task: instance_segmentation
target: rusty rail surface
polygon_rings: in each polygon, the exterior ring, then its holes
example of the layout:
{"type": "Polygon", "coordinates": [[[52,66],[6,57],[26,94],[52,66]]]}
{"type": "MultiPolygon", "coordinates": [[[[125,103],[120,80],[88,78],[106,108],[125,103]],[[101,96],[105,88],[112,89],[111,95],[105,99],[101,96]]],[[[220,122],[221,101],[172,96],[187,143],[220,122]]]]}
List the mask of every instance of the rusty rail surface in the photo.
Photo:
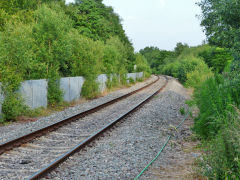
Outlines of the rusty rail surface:
{"type": "Polygon", "coordinates": [[[27,179],[30,180],[34,180],[39,179],[45,176],[51,171],[57,167],[59,167],[57,166],[66,160],[66,159],[82,149],[95,139],[100,136],[109,129],[113,127],[114,125],[122,120],[132,113],[134,112],[149,101],[155,96],[163,90],[166,86],[168,82],[168,78],[166,76],[166,81],[164,85],[158,90],[154,93],[138,104],[133,108],[123,115],[122,115],[115,120],[110,123],[103,128],[97,131],[69,151],[64,154],[51,163],[47,166],[37,172],[27,179]]]}
{"type": "Polygon", "coordinates": [[[96,112],[108,106],[113,104],[130,96],[150,86],[157,82],[159,80],[159,76],[156,80],[143,87],[124,95],[109,101],[93,108],[80,113],[71,117],[45,127],[22,136],[12,140],[2,143],[0,143],[0,155],[3,154],[3,153],[28,142],[36,138],[44,135],[61,127],[67,124],[77,120],[95,112],[96,112]]]}

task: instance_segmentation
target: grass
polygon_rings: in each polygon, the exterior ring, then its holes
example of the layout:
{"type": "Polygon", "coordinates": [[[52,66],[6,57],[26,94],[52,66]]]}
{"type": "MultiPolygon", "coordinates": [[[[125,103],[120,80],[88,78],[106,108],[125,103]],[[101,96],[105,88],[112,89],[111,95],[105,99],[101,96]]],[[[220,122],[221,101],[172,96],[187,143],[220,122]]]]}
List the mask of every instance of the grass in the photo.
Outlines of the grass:
{"type": "Polygon", "coordinates": [[[180,110],[181,115],[185,115],[186,113],[184,107],[181,107],[180,110]]]}

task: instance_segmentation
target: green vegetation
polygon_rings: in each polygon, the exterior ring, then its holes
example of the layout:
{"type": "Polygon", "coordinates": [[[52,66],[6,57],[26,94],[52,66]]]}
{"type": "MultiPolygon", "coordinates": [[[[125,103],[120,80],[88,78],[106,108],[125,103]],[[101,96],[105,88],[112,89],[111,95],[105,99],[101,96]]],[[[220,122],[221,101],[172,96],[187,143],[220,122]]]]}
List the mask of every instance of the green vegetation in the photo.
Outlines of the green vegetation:
{"type": "Polygon", "coordinates": [[[48,79],[48,97],[49,105],[56,105],[63,100],[61,91],[59,87],[59,80],[61,77],[76,76],[84,76],[86,80],[83,86],[83,95],[88,98],[93,98],[98,92],[98,85],[95,81],[97,76],[103,73],[109,75],[116,74],[108,84],[110,88],[117,85],[118,83],[127,84],[126,73],[134,71],[134,65],[138,65],[136,71],[144,71],[147,77],[151,72],[146,60],[135,53],[131,43],[123,30],[119,16],[114,12],[112,7],[105,6],[101,0],[78,0],[73,4],[66,5],[64,0],[40,0],[36,1],[28,0],[0,0],[0,81],[2,84],[2,91],[5,98],[3,105],[4,120],[12,120],[28,111],[22,102],[21,97],[17,92],[22,81],[32,79],[48,79]],[[115,78],[120,75],[120,82],[115,78]]]}
{"type": "Polygon", "coordinates": [[[162,50],[161,50],[156,47],[147,47],[139,51],[146,59],[151,68],[153,73],[156,74],[160,74],[160,71],[162,67],[166,62],[164,61],[169,57],[174,57],[175,55],[175,53],[170,51],[162,50]]]}
{"type": "Polygon", "coordinates": [[[205,58],[208,65],[212,66],[215,71],[220,73],[223,71],[228,71],[224,73],[216,76],[206,81],[195,93],[195,99],[200,111],[199,117],[195,121],[194,130],[199,134],[201,138],[205,139],[207,152],[203,164],[203,171],[208,178],[217,179],[240,179],[240,159],[239,128],[240,120],[239,116],[240,100],[240,78],[239,73],[240,65],[239,56],[240,58],[239,49],[240,45],[239,34],[240,30],[239,25],[240,13],[239,9],[240,5],[239,0],[225,0],[221,1],[213,0],[203,0],[198,4],[202,9],[202,26],[204,26],[209,43],[222,48],[228,48],[233,55],[234,58],[232,58],[222,51],[218,56],[214,55],[215,57],[213,61],[209,63],[208,56],[223,49],[218,48],[201,55],[205,58]],[[233,62],[229,65],[232,60],[233,62]]]}
{"type": "MultiPolygon", "coordinates": [[[[178,78],[181,83],[188,87],[192,87],[195,89],[191,105],[197,105],[200,111],[198,116],[194,121],[194,125],[193,130],[202,141],[205,153],[202,161],[200,162],[202,173],[210,179],[240,179],[240,135],[239,131],[240,125],[240,77],[239,73],[240,67],[240,38],[240,27],[239,23],[240,17],[240,0],[202,0],[199,5],[202,9],[202,26],[204,26],[208,40],[208,44],[195,47],[190,47],[186,44],[178,43],[173,52],[169,52],[169,56],[162,55],[158,56],[162,51],[156,48],[146,48],[140,51],[148,60],[154,73],[165,74],[178,78]]],[[[182,114],[184,110],[180,110],[182,114]]]]}
{"type": "Polygon", "coordinates": [[[178,43],[173,52],[169,52],[169,56],[162,55],[158,56],[162,51],[156,48],[146,48],[140,51],[148,60],[154,73],[164,74],[176,77],[187,87],[192,87],[195,89],[191,105],[197,105],[200,111],[198,116],[195,120],[193,130],[203,142],[205,153],[201,166],[202,173],[210,179],[240,179],[240,135],[239,131],[240,125],[240,77],[239,73],[240,67],[240,10],[240,0],[203,0],[197,4],[202,8],[202,14],[200,17],[202,20],[201,24],[205,29],[208,40],[208,44],[195,47],[190,47],[186,44],[178,43]]]}
{"type": "Polygon", "coordinates": [[[223,72],[230,71],[230,67],[229,66],[232,62],[233,61],[233,57],[232,57],[231,53],[223,48],[213,47],[211,47],[200,53],[199,54],[200,57],[202,57],[207,65],[212,68],[213,71],[217,73],[221,73],[223,72]]]}
{"type": "MultiPolygon", "coordinates": [[[[204,45],[196,47],[188,47],[187,45],[183,46],[181,45],[184,49],[179,48],[179,50],[176,46],[174,53],[173,51],[172,54],[177,54],[176,50],[177,48],[179,53],[181,49],[181,54],[169,57],[167,57],[163,60],[161,65],[158,70],[160,74],[163,74],[175,77],[182,83],[186,84],[185,85],[194,87],[198,86],[198,85],[209,77],[213,76],[213,74],[211,70],[207,65],[204,59],[199,55],[202,53],[206,51],[212,47],[205,45],[204,45]]],[[[212,56],[208,58],[211,60],[212,56]]],[[[181,46],[179,44],[178,42],[178,47],[181,46]]]]}
{"type": "Polygon", "coordinates": [[[240,149],[239,138],[239,126],[240,124],[239,111],[237,108],[240,104],[240,79],[239,75],[218,75],[214,78],[209,78],[200,88],[195,91],[194,97],[197,104],[200,110],[199,116],[195,120],[194,130],[202,139],[205,145],[206,154],[202,163],[202,169],[204,174],[210,178],[217,179],[238,179],[240,176],[240,163],[239,159],[240,155],[239,147],[240,149]]]}
{"type": "Polygon", "coordinates": [[[184,108],[182,107],[181,106],[180,111],[181,115],[185,115],[186,113],[184,108]]]}
{"type": "MultiPolygon", "coordinates": [[[[176,78],[187,87],[191,87],[195,89],[192,104],[197,105],[200,111],[198,116],[195,120],[193,130],[200,138],[205,146],[206,153],[201,164],[202,173],[211,179],[238,179],[240,176],[240,159],[239,129],[240,121],[239,117],[240,99],[240,76],[238,72],[230,69],[236,61],[231,54],[232,50],[216,47],[212,45],[203,45],[195,47],[179,46],[183,48],[176,48],[172,54],[176,54],[173,56],[165,57],[165,59],[160,60],[161,64],[158,69],[158,73],[172,76],[176,78]]],[[[184,112],[181,108],[180,112],[183,114],[184,112]]],[[[147,54],[149,58],[152,55],[147,54]]]]}
{"type": "MultiPolygon", "coordinates": [[[[200,111],[198,116],[195,120],[193,130],[201,139],[204,145],[205,154],[201,166],[202,173],[211,179],[236,179],[240,178],[240,152],[239,129],[240,121],[238,108],[240,108],[240,76],[238,72],[230,69],[236,61],[231,54],[232,50],[216,47],[212,45],[203,45],[195,47],[183,46],[183,44],[178,44],[174,51],[171,56],[164,57],[164,59],[158,58],[158,73],[172,76],[176,78],[187,87],[191,87],[195,89],[192,104],[197,106],[200,111]]],[[[180,113],[184,115],[184,110],[180,108],[180,113]]],[[[146,58],[154,56],[149,53],[146,58]]],[[[156,53],[156,49],[152,52],[156,53]]]]}
{"type": "Polygon", "coordinates": [[[240,66],[240,45],[239,47],[240,42],[239,38],[240,28],[239,22],[240,18],[240,5],[239,0],[203,0],[198,3],[202,10],[202,15],[200,16],[202,20],[201,25],[204,27],[209,43],[216,46],[230,49],[234,57],[234,62],[232,65],[232,70],[239,70],[240,66]]]}

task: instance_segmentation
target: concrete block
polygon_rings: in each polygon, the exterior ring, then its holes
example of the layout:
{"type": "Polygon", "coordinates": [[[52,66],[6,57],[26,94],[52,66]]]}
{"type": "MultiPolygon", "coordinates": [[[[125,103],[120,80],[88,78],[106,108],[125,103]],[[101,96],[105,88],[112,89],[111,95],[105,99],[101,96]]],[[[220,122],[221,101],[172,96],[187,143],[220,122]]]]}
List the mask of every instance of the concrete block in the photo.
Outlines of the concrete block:
{"type": "Polygon", "coordinates": [[[48,103],[47,97],[48,89],[48,84],[47,80],[43,79],[39,80],[32,80],[32,85],[33,99],[33,103],[32,108],[47,107],[48,103]]]}
{"type": "Polygon", "coordinates": [[[84,78],[82,77],[70,77],[69,80],[70,86],[69,86],[70,88],[69,93],[70,93],[69,97],[70,97],[69,101],[72,101],[80,99],[82,87],[84,82],[84,78]]]}
{"type": "Polygon", "coordinates": [[[63,92],[63,100],[69,102],[70,98],[70,81],[69,83],[70,79],[69,81],[70,78],[66,77],[68,78],[61,78],[60,81],[60,88],[63,92]]]}
{"type": "Polygon", "coordinates": [[[69,97],[69,101],[71,101],[76,100],[80,98],[79,87],[78,82],[79,84],[78,79],[77,77],[70,77],[69,80],[69,94],[70,92],[69,97]]]}
{"type": "MultiPolygon", "coordinates": [[[[127,75],[127,79],[132,78],[135,82],[136,80],[136,73],[128,73],[127,75]]],[[[126,81],[129,83],[129,80],[126,81]]]]}
{"type": "Polygon", "coordinates": [[[43,79],[39,80],[30,80],[22,82],[20,87],[19,92],[22,96],[26,105],[33,109],[36,108],[43,107],[47,107],[47,80],[43,79]]]}
{"type": "Polygon", "coordinates": [[[81,98],[81,94],[83,85],[85,81],[84,77],[80,77],[82,76],[76,78],[78,78],[78,84],[79,96],[79,100],[81,98]]]}
{"type": "Polygon", "coordinates": [[[2,84],[0,82],[0,116],[1,118],[2,110],[2,104],[4,100],[4,96],[3,96],[1,88],[2,84]]]}
{"type": "Polygon", "coordinates": [[[102,74],[97,77],[97,81],[99,84],[99,90],[100,92],[104,92],[104,91],[106,88],[106,83],[108,79],[106,74],[102,74]]]}
{"type": "Polygon", "coordinates": [[[80,99],[81,95],[82,87],[84,82],[84,78],[82,77],[68,77],[66,78],[61,78],[60,81],[60,87],[63,91],[64,94],[63,95],[64,101],[69,102],[80,99]]]}
{"type": "Polygon", "coordinates": [[[137,79],[139,79],[143,78],[143,72],[138,72],[137,75],[137,79]]]}
{"type": "Polygon", "coordinates": [[[29,81],[25,81],[21,83],[19,90],[19,92],[22,96],[24,100],[24,103],[31,108],[33,107],[33,93],[32,82],[30,79],[29,81]]]}

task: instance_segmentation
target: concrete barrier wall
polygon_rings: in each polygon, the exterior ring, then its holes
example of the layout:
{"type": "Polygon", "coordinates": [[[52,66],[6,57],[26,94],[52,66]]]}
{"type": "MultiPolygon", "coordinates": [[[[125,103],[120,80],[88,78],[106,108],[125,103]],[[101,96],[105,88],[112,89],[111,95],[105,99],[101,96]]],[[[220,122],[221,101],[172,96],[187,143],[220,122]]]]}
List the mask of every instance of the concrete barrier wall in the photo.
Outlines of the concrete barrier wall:
{"type": "Polygon", "coordinates": [[[60,87],[64,93],[63,96],[64,101],[69,102],[80,99],[81,92],[84,81],[84,78],[82,77],[68,77],[66,78],[61,78],[60,81],[60,87]]]}
{"type": "MultiPolygon", "coordinates": [[[[0,115],[2,114],[2,103],[3,103],[4,98],[2,92],[1,92],[1,86],[3,85],[0,83],[0,115]]],[[[0,117],[1,117],[1,116],[0,117]]]]}
{"type": "MultiPolygon", "coordinates": [[[[39,80],[30,80],[22,82],[19,91],[24,99],[25,100],[25,104],[32,108],[32,109],[42,107],[47,107],[48,103],[47,98],[47,93],[48,85],[47,80],[43,79],[39,80]]],[[[67,77],[65,78],[61,78],[60,81],[60,88],[62,89],[63,93],[63,97],[64,101],[70,102],[81,98],[81,94],[82,88],[84,82],[84,78],[82,77],[67,77]]],[[[100,74],[96,80],[99,84],[99,91],[102,92],[106,89],[106,83],[108,79],[107,75],[105,74],[100,74]]],[[[127,78],[132,78],[135,82],[138,78],[142,78],[144,74],[141,72],[139,73],[129,73],[127,74],[127,78]]],[[[1,92],[1,82],[0,84],[0,115],[2,112],[2,103],[4,99],[4,98],[1,92]]]]}
{"type": "Polygon", "coordinates": [[[142,72],[138,72],[140,73],[136,73],[136,78],[139,79],[143,78],[144,77],[144,73],[142,72]]]}
{"type": "Polygon", "coordinates": [[[135,81],[136,81],[137,73],[128,73],[127,75],[127,79],[131,78],[135,81]]]}
{"type": "Polygon", "coordinates": [[[32,108],[32,109],[42,107],[47,107],[48,102],[47,99],[47,89],[48,85],[47,80],[43,79],[41,80],[30,80],[22,82],[19,91],[25,101],[25,104],[32,108]]]}
{"type": "Polygon", "coordinates": [[[99,84],[99,90],[101,93],[105,91],[104,90],[106,89],[106,83],[108,79],[107,75],[106,74],[102,74],[98,76],[97,81],[99,84]]]}

